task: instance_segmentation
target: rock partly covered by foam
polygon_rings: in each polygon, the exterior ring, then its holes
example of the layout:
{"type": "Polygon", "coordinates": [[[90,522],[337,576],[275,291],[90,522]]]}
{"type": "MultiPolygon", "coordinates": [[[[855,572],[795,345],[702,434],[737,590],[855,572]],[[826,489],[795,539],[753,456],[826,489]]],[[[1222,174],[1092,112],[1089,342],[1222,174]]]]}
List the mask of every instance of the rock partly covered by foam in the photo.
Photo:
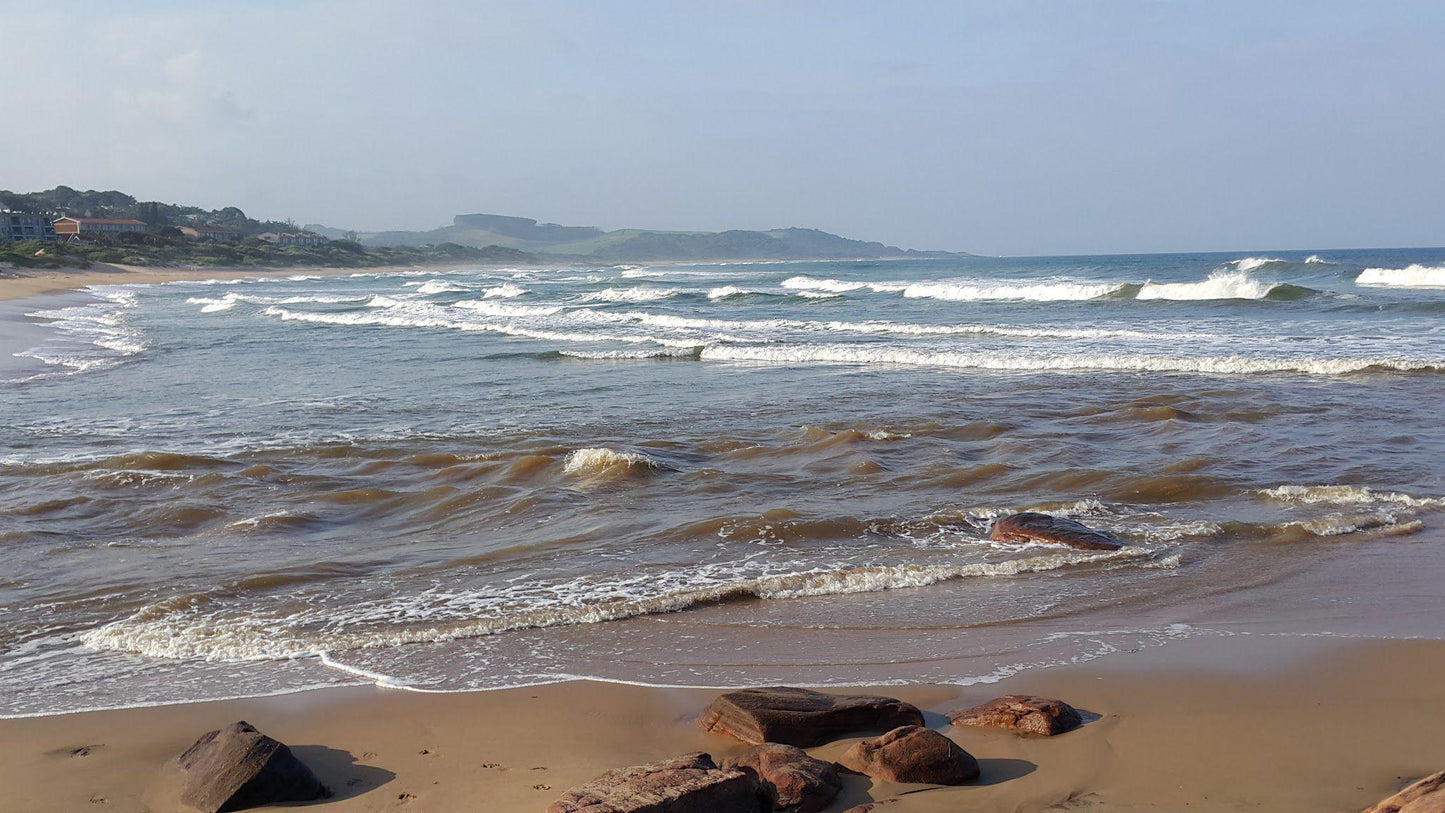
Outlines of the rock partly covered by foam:
{"type": "Polygon", "coordinates": [[[1068,704],[1058,700],[1033,696],[1010,695],[991,700],[982,704],[949,714],[950,721],[956,726],[966,726],[1007,729],[1022,733],[1050,736],[1077,728],[1082,722],[1080,714],[1068,704]]]}
{"type": "Polygon", "coordinates": [[[898,783],[915,783],[955,785],[977,778],[980,772],[977,760],[951,740],[935,731],[914,725],[897,728],[877,738],[860,741],[847,750],[837,762],[845,769],[877,779],[898,783]]]}
{"type": "Polygon", "coordinates": [[[728,762],[728,767],[735,767],[754,774],[758,779],[762,793],[769,800],[773,811],[795,811],[799,813],[814,813],[828,806],[841,790],[842,784],[836,765],[810,756],[801,749],[790,745],[767,743],[751,747],[737,758],[728,762]]]}
{"type": "Polygon", "coordinates": [[[1064,545],[1083,550],[1118,550],[1124,545],[1111,534],[1093,529],[1073,520],[1041,513],[1025,512],[998,519],[994,524],[989,535],[990,540],[1008,543],[1039,542],[1064,545]]]}
{"type": "Polygon", "coordinates": [[[1422,779],[1394,795],[1365,810],[1364,813],[1445,813],[1445,770],[1422,779]]]}
{"type": "Polygon", "coordinates": [[[719,768],[708,754],[697,753],[665,761],[610,771],[589,782],[569,790],[547,808],[547,813],[762,813],[758,779],[744,770],[719,768]]]}
{"type": "Polygon", "coordinates": [[[806,747],[822,744],[851,733],[892,729],[901,725],[922,725],[922,714],[916,707],[893,698],[855,695],[831,695],[799,688],[776,687],[739,690],[721,695],[707,707],[698,722],[707,731],[728,735],[745,742],[756,744],[771,742],[806,747]]]}
{"type": "Polygon", "coordinates": [[[287,746],[263,734],[243,720],[203,735],[184,752],[169,763],[164,793],[168,804],[174,801],[180,810],[219,813],[242,810],[283,802],[304,802],[324,797],[329,793],[310,769],[296,757],[287,746]]]}

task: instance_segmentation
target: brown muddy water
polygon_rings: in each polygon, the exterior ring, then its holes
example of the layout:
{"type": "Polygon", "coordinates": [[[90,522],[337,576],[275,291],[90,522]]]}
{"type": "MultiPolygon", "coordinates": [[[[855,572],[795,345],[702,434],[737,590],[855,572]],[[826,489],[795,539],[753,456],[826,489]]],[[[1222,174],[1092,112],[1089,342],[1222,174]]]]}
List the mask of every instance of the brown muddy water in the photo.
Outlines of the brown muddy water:
{"type": "Polygon", "coordinates": [[[369,681],[425,691],[491,688],[582,677],[670,685],[976,682],[1189,637],[1232,634],[1440,637],[1445,630],[1442,375],[1445,368],[1445,288],[1418,284],[1443,253],[1395,251],[1250,258],[1232,255],[466,271],[117,287],[14,304],[0,392],[0,609],[0,713],[11,715],[261,694],[369,681]],[[1118,553],[989,543],[990,521],[1021,508],[1058,513],[1114,533],[1130,544],[1118,553]]]}

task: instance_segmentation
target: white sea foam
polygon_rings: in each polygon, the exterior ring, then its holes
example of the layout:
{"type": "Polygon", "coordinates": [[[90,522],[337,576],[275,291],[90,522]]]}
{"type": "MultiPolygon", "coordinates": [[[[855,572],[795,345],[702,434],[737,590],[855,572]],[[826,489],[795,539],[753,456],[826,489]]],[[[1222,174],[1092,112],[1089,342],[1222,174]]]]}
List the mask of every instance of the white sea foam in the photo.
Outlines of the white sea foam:
{"type": "Polygon", "coordinates": [[[670,298],[679,293],[678,289],[643,286],[637,286],[628,288],[606,288],[583,295],[580,301],[597,302],[642,302],[655,301],[670,298]]]}
{"type": "Polygon", "coordinates": [[[405,283],[406,286],[415,287],[418,294],[431,295],[453,292],[463,292],[471,289],[449,281],[440,279],[434,279],[419,283],[405,283]]]}
{"type": "MultiPolygon", "coordinates": [[[[274,306],[266,308],[263,313],[283,320],[332,325],[367,325],[406,328],[448,329],[490,333],[549,341],[566,342],[652,344],[675,347],[696,347],[697,341],[646,335],[631,335],[550,329],[544,326],[532,327],[512,321],[487,321],[468,317],[467,313],[456,311],[457,306],[443,307],[421,302],[413,302],[370,312],[322,313],[291,310],[274,306]]],[[[476,300],[475,310],[481,305],[511,307],[476,300]]]]}
{"type": "Polygon", "coordinates": [[[488,288],[483,291],[483,297],[487,299],[506,298],[515,298],[526,294],[527,290],[513,283],[507,282],[496,286],[488,288]]]}
{"type": "Polygon", "coordinates": [[[822,279],[799,275],[784,280],[780,285],[785,288],[795,290],[820,291],[832,294],[839,294],[862,289],[869,287],[869,283],[848,281],[848,282],[829,279],[822,279]]]}
{"type": "Polygon", "coordinates": [[[525,583],[459,592],[436,589],[419,594],[336,607],[302,610],[285,617],[229,606],[203,594],[164,599],[120,620],[90,630],[80,637],[88,647],[163,658],[214,661],[246,661],[303,657],[324,652],[463,639],[522,629],[605,622],[644,615],[676,612],[704,604],[751,598],[770,600],[862,593],[918,587],[964,578],[1007,577],[1093,564],[1171,567],[1146,548],[1130,547],[1113,552],[1062,551],[1001,561],[943,565],[888,565],[814,569],[759,576],[720,573],[703,565],[685,572],[600,578],[582,577],[563,583],[525,583]]]}
{"type": "MultiPolygon", "coordinates": [[[[1215,272],[1201,282],[1163,283],[1147,282],[1139,291],[1136,298],[1142,300],[1182,300],[1186,301],[1239,299],[1244,300],[1256,300],[1265,298],[1276,285],[1262,282],[1248,277],[1244,263],[1249,261],[1239,261],[1241,270],[1228,272],[1215,272]]],[[[1259,260],[1260,264],[1274,260],[1259,260]]]]}
{"type": "Polygon", "coordinates": [[[703,348],[699,357],[705,360],[755,361],[778,363],[821,363],[881,364],[968,368],[1011,371],[1058,371],[1079,370],[1185,372],[1228,375],[1287,372],[1321,375],[1338,375],[1374,369],[1404,371],[1445,370],[1445,359],[1239,357],[1209,357],[1115,354],[963,352],[922,350],[907,347],[858,344],[814,344],[778,346],[709,345],[703,348]]]}
{"type": "Polygon", "coordinates": [[[921,283],[895,282],[867,282],[817,278],[799,275],[781,282],[782,287],[795,291],[821,292],[834,295],[863,290],[879,293],[899,293],[908,298],[924,298],[948,301],[1077,301],[1093,299],[1114,293],[1123,288],[1124,283],[1105,283],[1063,279],[1032,282],[963,279],[921,283]]]}
{"type": "Polygon", "coordinates": [[[1289,484],[1259,491],[1263,495],[1276,500],[1306,504],[1350,505],[1368,505],[1381,504],[1405,506],[1414,508],[1445,507],[1445,498],[1431,497],[1419,497],[1399,492],[1380,492],[1364,486],[1344,485],[1302,485],[1289,484]]]}
{"type": "Polygon", "coordinates": [[[730,285],[725,286],[715,287],[708,291],[707,296],[708,300],[717,300],[748,295],[752,294],[765,293],[762,292],[730,285]]]}
{"type": "Polygon", "coordinates": [[[149,346],[144,330],[134,323],[133,315],[139,303],[136,293],[123,287],[91,286],[86,291],[103,300],[96,303],[30,312],[26,316],[46,320],[59,334],[57,339],[35,348],[15,353],[17,357],[31,358],[46,364],[69,368],[69,372],[81,372],[114,364],[141,353],[149,346]]]}
{"type": "Polygon", "coordinates": [[[515,317],[539,317],[552,316],[560,313],[565,309],[561,306],[532,306],[511,304],[484,300],[463,300],[453,303],[450,307],[462,309],[490,316],[515,317]]]}
{"type": "Polygon", "coordinates": [[[1402,269],[1368,268],[1361,272],[1355,281],[1357,285],[1366,286],[1416,287],[1428,288],[1445,287],[1445,266],[1428,267],[1418,264],[1413,264],[1402,269]]]}
{"type": "Polygon", "coordinates": [[[228,311],[240,303],[259,304],[343,304],[367,302],[374,298],[370,295],[321,295],[271,296],[249,295],[231,291],[218,298],[200,297],[191,297],[186,300],[187,304],[201,304],[200,312],[206,313],[228,311]]]}
{"type": "Polygon", "coordinates": [[[1076,281],[1060,281],[1029,283],[999,283],[983,281],[953,281],[947,282],[911,284],[903,287],[902,292],[906,298],[926,298],[947,301],[1082,301],[1100,298],[1118,292],[1125,286],[1121,283],[1100,283],[1076,281]]]}

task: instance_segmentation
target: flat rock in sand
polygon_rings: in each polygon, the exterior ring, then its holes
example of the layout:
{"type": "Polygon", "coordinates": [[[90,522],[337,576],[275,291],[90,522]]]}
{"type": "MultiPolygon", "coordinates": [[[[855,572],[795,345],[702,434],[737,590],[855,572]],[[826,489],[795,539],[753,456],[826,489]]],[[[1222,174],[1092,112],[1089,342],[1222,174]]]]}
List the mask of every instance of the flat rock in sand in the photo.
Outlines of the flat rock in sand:
{"type": "Polygon", "coordinates": [[[709,754],[699,753],[660,762],[610,771],[593,780],[570,790],[547,808],[547,813],[761,813],[762,807],[757,779],[743,770],[718,768],[709,754]]]}
{"type": "Polygon", "coordinates": [[[277,803],[311,801],[329,794],[311,770],[295,756],[287,746],[261,733],[243,720],[203,735],[188,749],[168,764],[167,796],[182,810],[204,813],[226,813],[277,803]]]}
{"type": "Polygon", "coordinates": [[[922,725],[922,713],[910,704],[891,698],[875,696],[833,695],[797,688],[777,687],[740,690],[721,695],[707,707],[698,722],[705,730],[730,736],[752,744],[772,742],[804,747],[819,745],[852,733],[887,730],[903,725],[922,725]]]}
{"type": "Polygon", "coordinates": [[[955,785],[977,778],[981,772],[977,760],[951,740],[935,731],[919,726],[903,726],[876,738],[859,742],[847,750],[837,763],[846,769],[876,779],[898,783],[913,783],[955,785]]]}
{"type": "Polygon", "coordinates": [[[794,746],[774,743],[751,746],[737,759],[728,762],[727,766],[749,771],[757,776],[762,791],[771,801],[773,810],[801,813],[816,813],[829,805],[841,790],[842,784],[836,764],[811,757],[803,750],[794,746]]]}
{"type": "Polygon", "coordinates": [[[967,726],[1006,729],[1022,733],[1049,736],[1066,732],[1078,727],[1082,722],[1080,714],[1072,707],[1062,701],[1034,696],[1009,695],[963,710],[949,714],[950,720],[955,726],[967,726]]]}
{"type": "Polygon", "coordinates": [[[1111,534],[1090,528],[1073,520],[1040,513],[1025,512],[1002,518],[995,522],[990,532],[990,540],[1009,543],[1039,542],[1064,545],[1082,550],[1119,550],[1124,544],[1111,534]]]}
{"type": "Polygon", "coordinates": [[[1364,813],[1445,813],[1445,770],[1422,779],[1394,795],[1365,810],[1364,813]]]}

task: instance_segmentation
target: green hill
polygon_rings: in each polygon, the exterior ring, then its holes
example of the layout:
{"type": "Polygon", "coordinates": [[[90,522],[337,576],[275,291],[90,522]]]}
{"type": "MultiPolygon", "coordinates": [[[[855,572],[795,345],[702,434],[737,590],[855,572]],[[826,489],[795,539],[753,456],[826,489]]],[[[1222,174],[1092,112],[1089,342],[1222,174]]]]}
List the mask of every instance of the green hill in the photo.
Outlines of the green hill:
{"type": "MultiPolygon", "coordinates": [[[[630,229],[604,231],[599,228],[541,223],[529,218],[482,214],[457,215],[452,225],[428,231],[388,231],[356,234],[358,241],[367,246],[424,245],[445,242],[474,246],[497,245],[540,254],[611,262],[666,260],[819,259],[886,258],[951,256],[947,253],[906,250],[876,242],[849,239],[815,229],[791,228],[760,231],[685,232],[630,229]]],[[[318,225],[305,227],[322,234],[339,235],[342,231],[318,225]]]]}

